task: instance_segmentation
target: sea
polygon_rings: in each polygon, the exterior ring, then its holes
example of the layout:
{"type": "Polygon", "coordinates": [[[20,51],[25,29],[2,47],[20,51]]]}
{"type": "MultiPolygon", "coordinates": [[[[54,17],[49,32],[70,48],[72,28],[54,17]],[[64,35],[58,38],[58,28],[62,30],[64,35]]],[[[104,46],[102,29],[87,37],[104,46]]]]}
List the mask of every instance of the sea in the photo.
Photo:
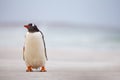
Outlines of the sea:
{"type": "MultiPolygon", "coordinates": [[[[73,48],[74,49],[90,49],[107,50],[120,50],[120,28],[104,26],[78,26],[74,25],[70,26],[60,25],[58,26],[46,24],[47,25],[39,25],[39,27],[38,28],[43,32],[47,48],[54,48],[69,49],[73,48]]],[[[0,47],[6,48],[7,46],[8,48],[11,47],[19,48],[22,47],[24,45],[25,35],[27,31],[28,30],[23,27],[25,26],[21,24],[21,25],[4,26],[0,26],[0,47]]]]}

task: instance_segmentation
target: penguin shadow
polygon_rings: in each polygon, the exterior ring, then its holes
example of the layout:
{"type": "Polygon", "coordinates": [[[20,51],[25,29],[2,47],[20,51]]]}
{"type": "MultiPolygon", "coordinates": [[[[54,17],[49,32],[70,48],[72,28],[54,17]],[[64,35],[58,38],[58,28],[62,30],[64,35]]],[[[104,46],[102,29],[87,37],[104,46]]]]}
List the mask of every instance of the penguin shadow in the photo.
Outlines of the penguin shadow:
{"type": "Polygon", "coordinates": [[[32,71],[25,71],[28,72],[48,72],[46,71],[41,71],[40,68],[38,69],[32,69],[32,71]]]}

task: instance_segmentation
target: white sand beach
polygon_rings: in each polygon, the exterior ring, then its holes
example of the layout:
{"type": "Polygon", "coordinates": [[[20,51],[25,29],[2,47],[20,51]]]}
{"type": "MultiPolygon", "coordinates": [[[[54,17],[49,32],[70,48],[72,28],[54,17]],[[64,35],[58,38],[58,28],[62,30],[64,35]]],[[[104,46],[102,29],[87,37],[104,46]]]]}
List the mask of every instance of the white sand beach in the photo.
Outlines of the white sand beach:
{"type": "MultiPolygon", "coordinates": [[[[90,56],[88,57],[85,55],[83,54],[91,54],[89,53],[82,53],[78,55],[75,55],[71,53],[68,53],[73,55],[75,56],[70,56],[64,55],[64,57],[59,56],[58,53],[61,54],[60,51],[52,53],[49,50],[49,61],[47,61],[46,68],[47,68],[47,72],[39,72],[39,68],[38,70],[34,70],[34,72],[25,72],[26,67],[24,62],[22,58],[22,54],[19,54],[16,52],[9,51],[5,53],[3,54],[5,55],[0,55],[0,56],[4,57],[2,58],[4,59],[0,59],[0,79],[3,80],[74,80],[72,79],[77,80],[119,80],[120,78],[120,67],[119,63],[120,59],[117,63],[118,58],[117,54],[115,57],[114,53],[109,55],[100,55],[95,57],[99,57],[99,59],[95,59],[91,60],[93,55],[94,57],[95,55],[95,53],[92,53],[91,58],[90,56]],[[77,60],[78,57],[81,57],[81,60],[77,60]],[[112,62],[111,58],[109,57],[114,58],[112,62]],[[14,55],[10,55],[10,54],[14,54],[14,55]],[[18,55],[15,55],[16,53],[18,55]],[[73,59],[77,58],[76,59],[76,60],[73,59]],[[106,57],[109,56],[108,58],[106,57]],[[54,55],[55,53],[56,55],[54,55]],[[88,59],[90,60],[87,60],[88,59]],[[94,60],[96,61],[93,61],[94,60]]],[[[19,53],[19,50],[18,51],[19,53]]]]}

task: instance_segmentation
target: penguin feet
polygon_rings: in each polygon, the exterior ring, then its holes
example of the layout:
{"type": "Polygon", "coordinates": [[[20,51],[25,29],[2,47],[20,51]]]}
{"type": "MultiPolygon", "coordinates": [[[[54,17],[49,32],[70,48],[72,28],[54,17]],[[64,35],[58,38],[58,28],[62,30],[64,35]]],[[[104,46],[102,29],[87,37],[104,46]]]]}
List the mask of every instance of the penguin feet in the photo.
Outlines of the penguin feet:
{"type": "Polygon", "coordinates": [[[28,66],[26,72],[32,72],[32,67],[30,66],[28,66]]]}
{"type": "Polygon", "coordinates": [[[41,72],[47,72],[47,71],[44,66],[43,66],[40,71],[41,72]]]}

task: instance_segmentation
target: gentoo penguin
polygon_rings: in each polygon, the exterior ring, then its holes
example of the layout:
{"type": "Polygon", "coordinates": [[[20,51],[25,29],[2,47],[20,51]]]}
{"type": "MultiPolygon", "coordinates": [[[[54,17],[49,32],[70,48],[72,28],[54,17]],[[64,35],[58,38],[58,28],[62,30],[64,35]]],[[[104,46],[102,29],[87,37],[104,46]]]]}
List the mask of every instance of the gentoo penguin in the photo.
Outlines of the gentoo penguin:
{"type": "Polygon", "coordinates": [[[26,72],[32,72],[32,69],[36,68],[34,69],[41,68],[40,71],[42,72],[46,72],[45,64],[47,59],[46,49],[45,44],[43,33],[39,30],[35,24],[29,23],[31,24],[25,25],[24,24],[25,29],[26,27],[28,31],[26,34],[25,39],[25,43],[23,47],[23,58],[25,62],[27,67],[26,72]]]}

